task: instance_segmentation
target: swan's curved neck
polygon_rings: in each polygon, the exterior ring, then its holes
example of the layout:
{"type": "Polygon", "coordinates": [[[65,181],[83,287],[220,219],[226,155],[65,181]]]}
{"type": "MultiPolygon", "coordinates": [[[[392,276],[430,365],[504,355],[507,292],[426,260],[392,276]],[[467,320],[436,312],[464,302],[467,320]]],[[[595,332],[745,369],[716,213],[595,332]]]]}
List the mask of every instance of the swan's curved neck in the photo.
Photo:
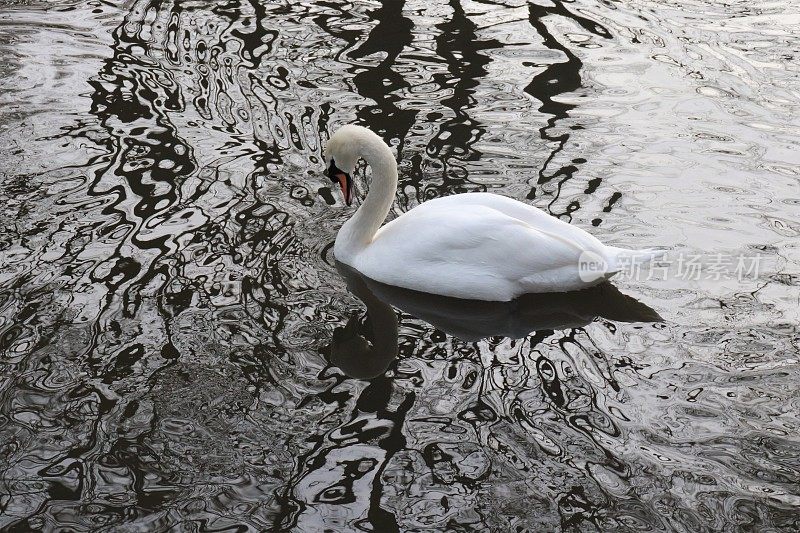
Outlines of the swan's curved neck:
{"type": "Polygon", "coordinates": [[[360,141],[361,155],[372,170],[372,177],[368,193],[363,203],[356,212],[342,227],[337,238],[337,248],[341,239],[341,247],[351,252],[361,249],[369,244],[387,216],[394,201],[398,180],[397,165],[391,150],[385,143],[378,139],[365,138],[360,141]]]}

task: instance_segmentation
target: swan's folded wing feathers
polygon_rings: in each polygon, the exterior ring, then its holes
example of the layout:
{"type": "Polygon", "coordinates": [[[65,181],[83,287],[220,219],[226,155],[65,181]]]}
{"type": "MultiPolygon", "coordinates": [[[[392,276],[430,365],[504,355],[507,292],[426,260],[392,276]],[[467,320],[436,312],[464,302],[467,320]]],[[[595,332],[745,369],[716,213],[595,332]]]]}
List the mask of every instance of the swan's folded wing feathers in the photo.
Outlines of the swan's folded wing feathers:
{"type": "Polygon", "coordinates": [[[450,285],[454,289],[447,294],[461,297],[474,294],[476,290],[499,295],[496,299],[508,299],[519,293],[522,284],[540,282],[547,284],[557,282],[567,268],[575,271],[580,249],[568,240],[542,231],[523,221],[483,205],[440,205],[435,209],[414,211],[413,216],[402,216],[381,228],[368,248],[359,256],[356,268],[369,277],[389,284],[414,288],[427,287],[428,291],[441,293],[450,285]]]}
{"type": "Polygon", "coordinates": [[[526,223],[538,230],[554,236],[564,238],[582,249],[596,250],[603,247],[602,243],[592,235],[583,230],[545,212],[537,207],[529,205],[508,197],[489,193],[470,193],[468,194],[459,194],[438,198],[425,202],[414,209],[414,211],[422,211],[437,212],[447,209],[463,210],[468,212],[476,207],[492,209],[509,217],[526,223]]]}

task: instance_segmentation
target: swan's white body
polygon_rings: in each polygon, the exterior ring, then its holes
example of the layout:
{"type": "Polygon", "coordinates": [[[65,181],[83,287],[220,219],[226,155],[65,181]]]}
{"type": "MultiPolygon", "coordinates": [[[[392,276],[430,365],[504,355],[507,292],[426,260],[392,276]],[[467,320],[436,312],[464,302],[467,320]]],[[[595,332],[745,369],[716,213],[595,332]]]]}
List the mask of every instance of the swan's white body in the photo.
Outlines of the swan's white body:
{"type": "Polygon", "coordinates": [[[372,167],[372,183],[364,203],[338,233],[334,249],[335,258],[372,279],[387,284],[434,294],[474,300],[507,301],[527,293],[562,292],[581,289],[604,281],[622,269],[623,260],[646,261],[660,253],[652,250],[636,251],[607,246],[591,235],[534,207],[506,197],[487,193],[465,193],[427,201],[381,227],[395,198],[397,182],[397,166],[390,149],[377,135],[364,128],[352,125],[343,127],[332,136],[326,150],[327,165],[334,159],[336,167],[350,174],[360,156],[372,167]],[[603,270],[590,279],[580,273],[579,262],[587,257],[603,265],[603,270]]]}

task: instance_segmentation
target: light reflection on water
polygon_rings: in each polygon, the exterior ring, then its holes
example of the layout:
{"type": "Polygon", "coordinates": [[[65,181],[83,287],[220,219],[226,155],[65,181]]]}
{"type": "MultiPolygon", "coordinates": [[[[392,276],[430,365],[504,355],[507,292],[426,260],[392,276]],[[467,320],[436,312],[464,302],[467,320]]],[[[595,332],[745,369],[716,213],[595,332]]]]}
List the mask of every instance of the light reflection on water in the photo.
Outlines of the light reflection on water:
{"type": "Polygon", "coordinates": [[[5,4],[0,9],[2,72],[0,213],[2,389],[0,393],[0,524],[12,530],[217,528],[322,530],[636,530],[799,529],[798,362],[798,77],[793,60],[800,42],[788,4],[624,2],[407,2],[204,3],[180,2],[5,4]],[[657,310],[666,321],[635,324],[604,317],[577,327],[539,329],[518,340],[499,336],[464,341],[404,312],[397,314],[397,357],[380,378],[358,381],[329,363],[335,332],[363,308],[337,272],[330,248],[347,215],[322,174],[321,148],[332,130],[349,121],[367,125],[396,147],[400,162],[399,213],[438,195],[487,189],[529,202],[589,230],[606,242],[637,247],[660,245],[692,253],[763,254],[769,265],[754,279],[621,281],[623,291],[657,310]]]}

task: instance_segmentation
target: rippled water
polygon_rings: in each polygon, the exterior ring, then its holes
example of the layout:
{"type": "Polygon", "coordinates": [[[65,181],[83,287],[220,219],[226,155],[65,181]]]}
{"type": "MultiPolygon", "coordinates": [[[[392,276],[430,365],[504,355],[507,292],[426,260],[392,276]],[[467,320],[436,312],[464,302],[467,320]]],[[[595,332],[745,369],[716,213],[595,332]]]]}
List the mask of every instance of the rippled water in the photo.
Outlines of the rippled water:
{"type": "Polygon", "coordinates": [[[406,2],[110,2],[2,2],[0,9],[0,203],[0,309],[2,384],[0,395],[0,525],[10,530],[285,530],[308,531],[797,530],[800,526],[800,365],[798,361],[800,290],[800,84],[800,20],[791,1],[660,1],[406,2]],[[636,321],[595,308],[575,310],[571,301],[534,302],[528,323],[469,322],[461,308],[427,315],[375,304],[367,316],[331,256],[335,233],[349,214],[322,173],[321,146],[336,126],[352,122],[367,125],[395,146],[401,162],[396,214],[441,194],[488,190],[530,202],[618,246],[668,246],[673,254],[762,258],[751,276],[620,278],[615,286],[661,315],[664,322],[636,321]]]}

